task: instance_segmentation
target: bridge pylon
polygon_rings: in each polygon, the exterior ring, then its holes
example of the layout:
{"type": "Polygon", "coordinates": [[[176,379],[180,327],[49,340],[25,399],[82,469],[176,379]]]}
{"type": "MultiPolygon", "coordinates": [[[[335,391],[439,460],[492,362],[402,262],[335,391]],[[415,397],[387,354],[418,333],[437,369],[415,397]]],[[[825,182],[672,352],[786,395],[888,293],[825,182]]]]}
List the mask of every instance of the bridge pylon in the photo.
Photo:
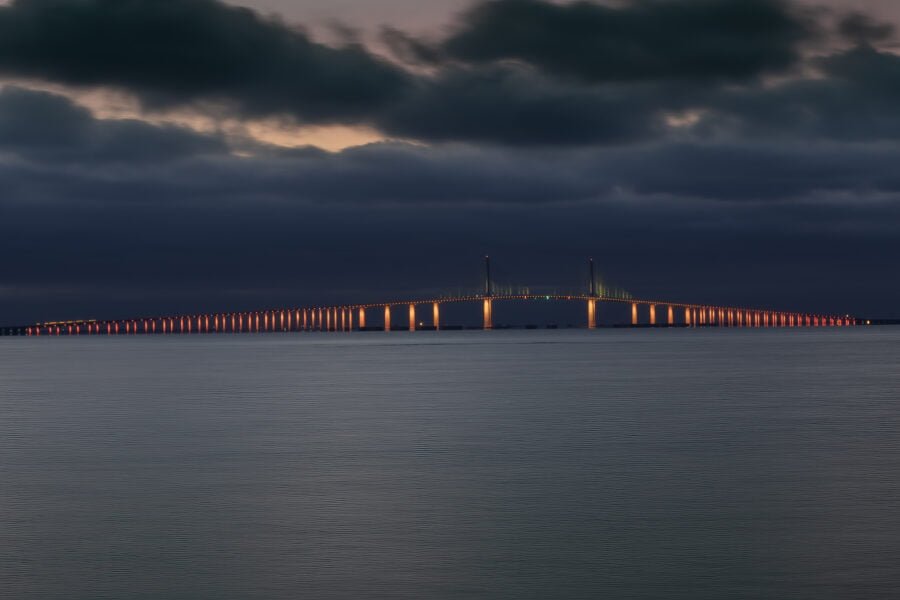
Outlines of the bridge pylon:
{"type": "Polygon", "coordinates": [[[588,329],[596,329],[596,308],[597,300],[594,265],[593,258],[589,258],[589,275],[590,279],[589,284],[589,297],[587,301],[587,325],[588,329]]]}
{"type": "Polygon", "coordinates": [[[488,255],[485,255],[484,260],[485,270],[484,289],[483,312],[483,330],[492,330],[492,287],[490,267],[490,259],[488,255]]]}

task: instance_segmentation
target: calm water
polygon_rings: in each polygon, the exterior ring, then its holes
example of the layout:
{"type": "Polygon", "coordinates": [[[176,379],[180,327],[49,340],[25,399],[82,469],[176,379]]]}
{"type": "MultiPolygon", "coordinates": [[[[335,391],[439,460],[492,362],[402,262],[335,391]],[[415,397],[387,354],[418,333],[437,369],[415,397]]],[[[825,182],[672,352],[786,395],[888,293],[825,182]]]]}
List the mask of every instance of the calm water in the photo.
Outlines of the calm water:
{"type": "Polygon", "coordinates": [[[49,339],[0,338],[0,597],[20,599],[572,598],[661,599],[831,599],[900,597],[900,328],[843,330],[686,330],[519,331],[49,339]]]}

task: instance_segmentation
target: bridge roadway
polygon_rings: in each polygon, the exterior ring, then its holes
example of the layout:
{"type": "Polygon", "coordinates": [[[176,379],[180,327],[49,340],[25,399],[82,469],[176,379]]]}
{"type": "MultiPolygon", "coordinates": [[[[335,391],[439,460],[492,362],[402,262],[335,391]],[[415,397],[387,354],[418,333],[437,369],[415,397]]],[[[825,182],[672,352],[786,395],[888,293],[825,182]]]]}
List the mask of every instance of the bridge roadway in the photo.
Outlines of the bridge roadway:
{"type": "Polygon", "coordinates": [[[139,334],[242,333],[302,331],[347,331],[367,329],[367,313],[375,308],[383,310],[382,329],[392,331],[393,308],[408,307],[407,330],[414,331],[418,328],[417,307],[430,305],[432,319],[428,329],[441,329],[440,308],[443,304],[472,302],[482,304],[483,329],[493,329],[493,303],[509,301],[551,301],[584,302],[586,306],[586,325],[590,330],[596,327],[597,303],[631,303],[631,326],[686,327],[830,327],[855,326],[862,323],[859,319],[846,315],[828,315],[754,308],[615,297],[589,294],[487,294],[353,304],[272,309],[255,311],[176,315],[106,320],[82,320],[47,322],[0,330],[0,335],[106,335],[139,334]],[[640,312],[647,312],[644,319],[640,312]]]}

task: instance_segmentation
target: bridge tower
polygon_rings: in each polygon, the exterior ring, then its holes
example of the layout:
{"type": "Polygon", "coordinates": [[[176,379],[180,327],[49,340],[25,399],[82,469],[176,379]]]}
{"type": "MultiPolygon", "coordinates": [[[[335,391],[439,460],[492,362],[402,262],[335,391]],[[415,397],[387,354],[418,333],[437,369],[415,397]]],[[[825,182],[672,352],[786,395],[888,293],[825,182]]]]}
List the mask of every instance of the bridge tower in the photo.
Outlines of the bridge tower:
{"type": "Polygon", "coordinates": [[[490,268],[490,259],[487,255],[484,257],[485,271],[483,306],[483,330],[492,330],[492,288],[490,268]]]}
{"type": "Polygon", "coordinates": [[[589,274],[590,278],[589,285],[589,298],[587,301],[587,309],[588,329],[596,329],[596,290],[594,266],[594,262],[591,257],[589,260],[589,274]]]}

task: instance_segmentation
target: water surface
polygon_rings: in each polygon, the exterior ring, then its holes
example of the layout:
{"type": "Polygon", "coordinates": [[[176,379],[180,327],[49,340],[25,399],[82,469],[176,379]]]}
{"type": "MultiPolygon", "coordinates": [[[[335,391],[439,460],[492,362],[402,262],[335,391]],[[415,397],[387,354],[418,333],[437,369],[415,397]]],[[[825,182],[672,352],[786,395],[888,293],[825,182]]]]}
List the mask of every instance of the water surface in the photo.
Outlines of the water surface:
{"type": "Polygon", "coordinates": [[[0,338],[0,597],[24,599],[565,598],[686,599],[758,598],[825,599],[900,598],[900,330],[887,328],[848,330],[647,330],[447,332],[85,338],[0,338]]]}

